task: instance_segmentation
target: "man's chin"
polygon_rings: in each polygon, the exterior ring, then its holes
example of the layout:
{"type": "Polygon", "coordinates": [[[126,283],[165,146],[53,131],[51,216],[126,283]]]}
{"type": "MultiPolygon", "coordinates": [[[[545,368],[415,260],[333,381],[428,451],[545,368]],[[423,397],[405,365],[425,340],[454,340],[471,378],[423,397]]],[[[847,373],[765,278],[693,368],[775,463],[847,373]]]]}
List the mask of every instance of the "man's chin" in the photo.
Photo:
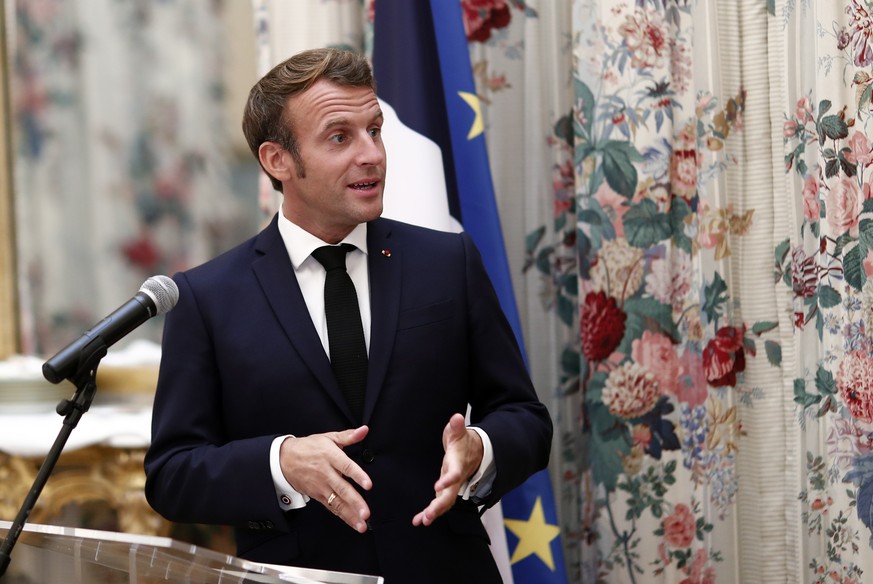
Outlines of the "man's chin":
{"type": "Polygon", "coordinates": [[[374,204],[370,206],[366,209],[364,214],[365,218],[361,222],[368,222],[379,218],[382,214],[384,207],[380,198],[378,204],[374,204]]]}

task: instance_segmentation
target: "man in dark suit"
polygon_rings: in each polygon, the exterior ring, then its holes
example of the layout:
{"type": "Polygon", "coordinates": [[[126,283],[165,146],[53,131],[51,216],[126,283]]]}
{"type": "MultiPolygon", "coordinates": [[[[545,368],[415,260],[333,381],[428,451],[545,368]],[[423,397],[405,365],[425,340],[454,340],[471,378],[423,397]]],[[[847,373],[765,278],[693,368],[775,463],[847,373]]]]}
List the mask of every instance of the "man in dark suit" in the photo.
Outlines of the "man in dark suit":
{"type": "Polygon", "coordinates": [[[354,53],[329,49],[302,52],[276,67],[251,89],[242,126],[253,152],[283,198],[281,213],[257,236],[212,261],[175,276],[181,299],[165,321],[162,361],[154,408],[153,441],[146,458],[146,494],[152,506],[171,521],[234,525],[239,555],[250,560],[384,576],[389,584],[412,582],[500,582],[479,513],[547,464],[552,436],[551,417],[537,398],[518,347],[473,243],[466,234],[442,233],[381,218],[386,156],[380,135],[382,115],[367,61],[354,53]],[[365,387],[346,395],[345,371],[332,369],[334,333],[325,310],[325,272],[317,248],[350,243],[345,264],[357,294],[365,387]]]}

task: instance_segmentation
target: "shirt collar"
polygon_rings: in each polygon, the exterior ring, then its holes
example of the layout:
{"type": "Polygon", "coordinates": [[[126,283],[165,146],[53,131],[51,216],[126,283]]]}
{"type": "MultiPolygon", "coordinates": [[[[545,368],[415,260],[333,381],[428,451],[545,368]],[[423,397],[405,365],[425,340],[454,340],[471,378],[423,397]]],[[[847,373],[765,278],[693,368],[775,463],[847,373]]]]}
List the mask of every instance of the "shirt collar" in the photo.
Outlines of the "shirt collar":
{"type": "MultiPolygon", "coordinates": [[[[279,211],[278,216],[278,227],[285,246],[295,270],[299,269],[300,265],[308,258],[315,249],[329,244],[323,241],[292,222],[279,211]]],[[[350,243],[367,255],[367,226],[365,222],[356,226],[340,243],[350,243]]]]}

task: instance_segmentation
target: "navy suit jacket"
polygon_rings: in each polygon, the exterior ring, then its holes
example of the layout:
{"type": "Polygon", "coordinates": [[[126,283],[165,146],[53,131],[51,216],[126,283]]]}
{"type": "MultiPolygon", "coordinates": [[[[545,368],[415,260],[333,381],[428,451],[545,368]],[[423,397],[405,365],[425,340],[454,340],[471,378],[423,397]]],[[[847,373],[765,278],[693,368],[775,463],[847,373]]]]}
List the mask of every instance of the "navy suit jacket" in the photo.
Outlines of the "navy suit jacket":
{"type": "Polygon", "coordinates": [[[442,432],[451,415],[471,408],[471,422],[486,431],[493,444],[497,475],[485,508],[547,464],[553,430],[549,414],[537,398],[512,331],[503,314],[478,252],[468,235],[439,232],[380,218],[368,224],[368,259],[372,321],[368,376],[363,421],[371,430],[364,441],[345,450],[370,476],[374,487],[363,495],[371,509],[370,531],[359,535],[317,502],[286,512],[280,508],[270,473],[269,452],[274,437],[287,434],[302,436],[356,427],[311,320],[275,219],[264,231],[234,249],[198,267],[174,276],[180,292],[179,302],[165,319],[162,360],[154,407],[152,443],[146,458],[146,494],[152,506],[171,521],[234,525],[239,555],[250,560],[381,575],[389,582],[495,581],[496,575],[476,504],[462,500],[430,526],[412,527],[412,517],[431,501],[443,458],[442,432]]]}

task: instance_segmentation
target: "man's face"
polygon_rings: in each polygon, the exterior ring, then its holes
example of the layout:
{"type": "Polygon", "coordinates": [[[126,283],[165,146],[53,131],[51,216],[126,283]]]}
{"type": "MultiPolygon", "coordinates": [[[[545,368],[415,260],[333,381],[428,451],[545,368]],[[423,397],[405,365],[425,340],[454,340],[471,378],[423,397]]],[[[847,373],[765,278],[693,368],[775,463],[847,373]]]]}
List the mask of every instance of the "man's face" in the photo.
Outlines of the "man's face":
{"type": "Polygon", "coordinates": [[[374,92],[369,87],[344,87],[322,79],[304,92],[290,99],[287,105],[294,133],[299,147],[301,167],[291,164],[292,170],[283,181],[284,198],[283,212],[288,219],[325,241],[333,243],[340,240],[359,224],[381,216],[387,154],[381,139],[382,113],[374,92]]]}

